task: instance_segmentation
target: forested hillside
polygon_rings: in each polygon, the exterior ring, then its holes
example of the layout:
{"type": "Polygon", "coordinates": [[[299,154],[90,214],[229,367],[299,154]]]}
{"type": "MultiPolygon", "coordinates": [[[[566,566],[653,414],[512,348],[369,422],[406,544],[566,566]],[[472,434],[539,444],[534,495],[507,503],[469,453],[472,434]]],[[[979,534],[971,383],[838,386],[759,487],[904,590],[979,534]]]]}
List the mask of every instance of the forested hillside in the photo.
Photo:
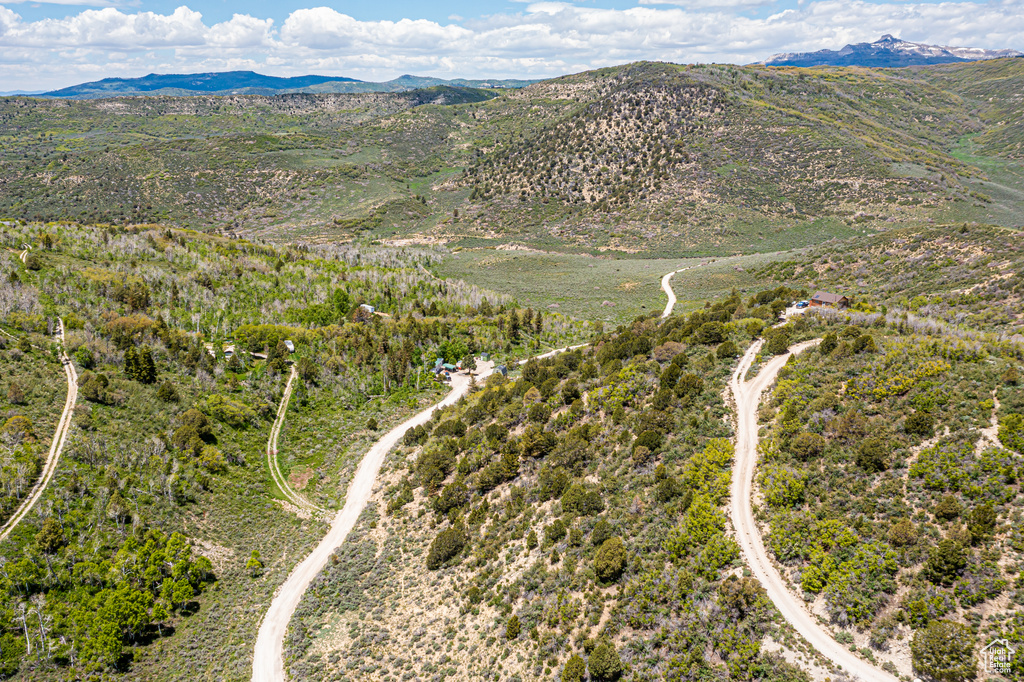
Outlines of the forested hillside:
{"type": "Polygon", "coordinates": [[[443,391],[429,371],[438,355],[454,362],[483,349],[508,358],[585,334],[585,325],[517,309],[504,297],[431,277],[421,267],[438,256],[433,252],[297,246],[282,248],[164,228],[125,229],[64,224],[8,224],[3,227],[2,342],[0,355],[6,412],[2,433],[3,518],[21,503],[37,477],[67,391],[52,335],[59,315],[64,321],[66,347],[80,377],[71,433],[56,472],[42,498],[0,546],[0,628],[3,674],[37,678],[125,675],[139,679],[189,679],[210,673],[236,679],[247,675],[258,616],[276,587],[326,525],[288,506],[267,473],[265,445],[291,363],[299,375],[286,432],[279,461],[284,474],[308,498],[326,509],[339,507],[356,462],[378,431],[443,391]]]}

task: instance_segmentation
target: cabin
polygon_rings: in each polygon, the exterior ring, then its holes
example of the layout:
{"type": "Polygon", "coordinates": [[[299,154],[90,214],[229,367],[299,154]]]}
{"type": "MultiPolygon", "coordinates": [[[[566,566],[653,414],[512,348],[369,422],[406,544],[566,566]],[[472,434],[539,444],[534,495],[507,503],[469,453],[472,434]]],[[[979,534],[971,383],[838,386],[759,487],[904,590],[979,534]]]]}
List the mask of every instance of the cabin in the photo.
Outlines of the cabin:
{"type": "Polygon", "coordinates": [[[843,295],[820,291],[817,291],[811,298],[809,302],[810,307],[830,307],[844,309],[848,307],[850,303],[849,298],[843,295]]]}
{"type": "Polygon", "coordinates": [[[293,353],[295,352],[295,348],[294,343],[290,340],[285,340],[284,343],[289,353],[293,353]]]}
{"type": "Polygon", "coordinates": [[[376,311],[375,307],[371,305],[367,304],[361,304],[360,307],[361,308],[371,314],[374,314],[376,311]]]}
{"type": "Polygon", "coordinates": [[[498,365],[494,371],[504,377],[508,377],[508,368],[504,365],[498,365]]]}

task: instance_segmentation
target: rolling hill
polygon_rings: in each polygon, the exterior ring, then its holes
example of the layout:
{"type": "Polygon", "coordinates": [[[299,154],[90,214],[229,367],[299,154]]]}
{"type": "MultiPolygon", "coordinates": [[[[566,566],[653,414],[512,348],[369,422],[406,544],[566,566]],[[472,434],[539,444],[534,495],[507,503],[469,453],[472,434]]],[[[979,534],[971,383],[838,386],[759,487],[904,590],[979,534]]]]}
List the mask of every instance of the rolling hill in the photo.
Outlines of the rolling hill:
{"type": "Polygon", "coordinates": [[[507,90],[441,87],[389,93],[113,98],[81,101],[14,98],[0,100],[1,163],[0,216],[117,223],[166,222],[184,227],[242,232],[272,239],[409,240],[478,249],[513,243],[549,250],[655,256],[714,255],[776,251],[927,220],[992,221],[1022,225],[1019,126],[1005,125],[1021,115],[1017,98],[1024,76],[1024,60],[1004,59],[894,70],[637,63],[573,75],[507,90]]]}

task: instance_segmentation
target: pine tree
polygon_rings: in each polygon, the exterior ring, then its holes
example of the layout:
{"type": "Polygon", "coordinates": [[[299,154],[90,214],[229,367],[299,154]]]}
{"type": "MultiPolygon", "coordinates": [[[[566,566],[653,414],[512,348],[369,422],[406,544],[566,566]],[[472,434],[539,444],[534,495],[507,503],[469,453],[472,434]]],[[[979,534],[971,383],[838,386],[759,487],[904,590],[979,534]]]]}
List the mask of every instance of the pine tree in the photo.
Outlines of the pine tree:
{"type": "Polygon", "coordinates": [[[561,678],[561,682],[583,682],[586,671],[584,660],[578,654],[574,654],[567,662],[563,670],[561,678]]]}
{"type": "Polygon", "coordinates": [[[129,379],[138,380],[139,366],[139,360],[136,349],[132,345],[125,351],[124,358],[124,364],[125,372],[129,379]]]}
{"type": "Polygon", "coordinates": [[[158,388],[157,397],[164,402],[176,402],[179,398],[178,394],[172,382],[166,381],[158,388]]]}
{"type": "Polygon", "coordinates": [[[141,350],[137,353],[137,360],[136,364],[137,370],[137,380],[145,384],[151,384],[155,382],[157,377],[157,372],[151,349],[147,346],[143,346],[141,350]]]}
{"type": "Polygon", "coordinates": [[[67,544],[67,540],[62,528],[58,522],[52,517],[46,520],[43,525],[41,530],[36,534],[36,541],[39,548],[46,554],[55,554],[59,549],[67,544]]]}
{"type": "Polygon", "coordinates": [[[510,313],[508,324],[508,339],[514,342],[520,340],[520,321],[516,311],[512,310],[510,313]]]}
{"type": "Polygon", "coordinates": [[[592,678],[596,680],[617,680],[623,672],[623,667],[617,651],[610,642],[601,642],[594,649],[589,658],[588,664],[592,678]]]}

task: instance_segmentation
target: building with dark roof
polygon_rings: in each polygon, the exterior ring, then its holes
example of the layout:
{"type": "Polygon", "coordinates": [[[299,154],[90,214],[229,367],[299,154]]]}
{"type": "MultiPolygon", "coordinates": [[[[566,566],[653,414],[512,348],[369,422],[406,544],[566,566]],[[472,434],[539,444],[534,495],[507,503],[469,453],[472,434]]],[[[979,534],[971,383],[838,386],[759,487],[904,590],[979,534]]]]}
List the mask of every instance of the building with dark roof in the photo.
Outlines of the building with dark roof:
{"type": "Polygon", "coordinates": [[[838,294],[829,293],[829,292],[818,291],[810,298],[809,305],[812,307],[824,307],[847,308],[850,302],[848,297],[838,294]]]}

